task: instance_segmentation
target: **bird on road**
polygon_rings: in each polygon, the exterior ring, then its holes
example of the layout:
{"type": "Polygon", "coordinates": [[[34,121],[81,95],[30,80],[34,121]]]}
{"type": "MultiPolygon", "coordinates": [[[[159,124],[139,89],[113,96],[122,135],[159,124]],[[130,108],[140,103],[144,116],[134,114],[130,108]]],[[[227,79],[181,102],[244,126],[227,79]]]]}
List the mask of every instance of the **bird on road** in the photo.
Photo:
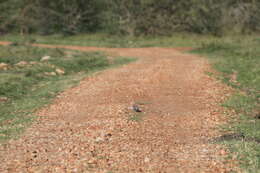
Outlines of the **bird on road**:
{"type": "Polygon", "coordinates": [[[142,112],[142,111],[138,105],[134,104],[132,107],[132,109],[136,112],[142,112]]]}

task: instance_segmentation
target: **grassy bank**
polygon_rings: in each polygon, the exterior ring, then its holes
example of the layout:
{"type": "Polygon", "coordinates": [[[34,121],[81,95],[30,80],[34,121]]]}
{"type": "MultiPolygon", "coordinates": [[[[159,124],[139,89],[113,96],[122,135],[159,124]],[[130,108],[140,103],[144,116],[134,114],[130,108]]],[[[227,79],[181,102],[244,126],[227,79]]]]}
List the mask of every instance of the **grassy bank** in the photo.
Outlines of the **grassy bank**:
{"type": "Polygon", "coordinates": [[[0,37],[0,41],[11,41],[16,42],[25,41],[39,43],[49,44],[68,45],[94,46],[97,47],[157,47],[155,46],[164,47],[199,47],[198,41],[200,42],[208,40],[212,40],[215,38],[211,36],[201,36],[194,34],[182,34],[175,34],[169,37],[170,36],[153,37],[155,36],[137,37],[117,36],[113,36],[106,34],[86,34],[70,36],[56,35],[47,36],[31,35],[26,35],[26,37],[19,35],[7,35],[0,37]]]}
{"type": "Polygon", "coordinates": [[[0,142],[17,136],[26,127],[27,127],[34,117],[33,115],[36,110],[46,104],[50,103],[53,97],[57,95],[59,92],[76,84],[90,73],[110,67],[127,63],[134,59],[118,57],[112,61],[107,59],[107,58],[104,54],[96,52],[82,52],[57,49],[47,49],[31,47],[24,45],[13,45],[11,46],[1,46],[0,49],[0,142]]]}
{"type": "Polygon", "coordinates": [[[227,135],[223,136],[222,142],[230,148],[233,153],[233,156],[237,156],[242,166],[246,172],[260,172],[260,48],[260,38],[254,37],[239,37],[235,38],[230,38],[210,40],[206,41],[201,44],[200,48],[192,52],[209,57],[212,62],[214,67],[220,72],[221,72],[218,78],[235,89],[235,94],[222,105],[235,112],[232,116],[233,118],[230,123],[224,129],[227,135]]]}

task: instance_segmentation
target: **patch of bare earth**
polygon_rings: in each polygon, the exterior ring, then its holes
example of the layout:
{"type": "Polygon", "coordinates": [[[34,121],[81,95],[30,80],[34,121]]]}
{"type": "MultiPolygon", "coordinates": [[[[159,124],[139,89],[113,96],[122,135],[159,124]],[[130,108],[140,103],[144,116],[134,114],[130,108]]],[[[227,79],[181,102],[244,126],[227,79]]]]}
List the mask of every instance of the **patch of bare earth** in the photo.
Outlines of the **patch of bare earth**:
{"type": "Polygon", "coordinates": [[[210,71],[210,66],[205,59],[191,55],[181,53],[177,50],[167,48],[137,48],[111,49],[75,47],[65,47],[68,48],[82,50],[104,50],[117,55],[139,57],[139,60],[134,63],[118,68],[107,70],[86,78],[78,86],[64,92],[57,97],[53,104],[39,111],[39,118],[24,134],[20,139],[11,141],[0,147],[0,172],[88,172],[104,173],[149,172],[153,173],[204,172],[228,172],[234,169],[234,162],[224,160],[227,153],[222,146],[212,143],[212,139],[220,135],[216,129],[218,125],[225,122],[219,103],[228,89],[219,82],[209,77],[205,72],[210,71]],[[142,121],[133,121],[128,118],[136,113],[127,108],[135,102],[140,103],[143,110],[142,121]]]}

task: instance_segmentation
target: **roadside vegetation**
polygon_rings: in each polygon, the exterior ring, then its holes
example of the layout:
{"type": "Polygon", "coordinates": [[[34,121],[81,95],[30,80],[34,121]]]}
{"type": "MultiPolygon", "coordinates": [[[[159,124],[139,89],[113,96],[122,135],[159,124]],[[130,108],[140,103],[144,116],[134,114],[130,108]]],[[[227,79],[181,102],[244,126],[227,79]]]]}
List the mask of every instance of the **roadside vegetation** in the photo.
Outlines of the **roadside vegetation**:
{"type": "Polygon", "coordinates": [[[57,0],[0,0],[0,33],[7,33],[14,32],[22,34],[36,33],[41,35],[60,34],[65,36],[83,33],[103,32],[115,35],[142,36],[167,35],[178,32],[187,32],[201,34],[210,34],[219,36],[229,32],[242,33],[247,33],[259,31],[260,26],[258,21],[260,20],[260,2],[256,0],[197,0],[138,0],[57,0]]]}
{"type": "Polygon", "coordinates": [[[150,36],[146,36],[134,37],[128,36],[112,35],[104,33],[96,33],[94,34],[80,34],[68,36],[65,36],[61,34],[50,35],[48,36],[43,36],[35,34],[24,35],[16,34],[9,34],[1,36],[1,41],[9,41],[18,43],[22,40],[29,43],[49,44],[56,45],[69,45],[86,46],[103,47],[120,48],[124,48],[153,47],[157,47],[155,46],[164,47],[193,47],[198,48],[203,41],[215,40],[216,37],[209,35],[201,35],[189,33],[176,33],[169,36],[156,36],[158,37],[150,36]]]}
{"type": "Polygon", "coordinates": [[[219,38],[214,40],[210,40],[202,43],[200,48],[192,52],[209,57],[212,62],[215,69],[222,73],[216,77],[235,89],[235,94],[222,104],[227,108],[229,113],[232,117],[229,124],[225,125],[223,129],[225,134],[222,139],[221,142],[228,146],[231,150],[233,156],[237,157],[245,171],[254,173],[260,171],[260,48],[259,50],[260,42],[260,38],[255,36],[253,37],[239,36],[241,37],[219,38]]]}
{"type": "Polygon", "coordinates": [[[90,73],[110,67],[127,63],[135,59],[129,58],[115,57],[113,61],[107,59],[107,58],[103,53],[93,52],[82,52],[58,49],[50,49],[38,48],[20,44],[13,44],[9,46],[1,46],[0,49],[0,125],[0,141],[1,141],[15,137],[32,121],[34,112],[45,104],[50,103],[52,98],[58,94],[59,92],[76,84],[90,73]]]}

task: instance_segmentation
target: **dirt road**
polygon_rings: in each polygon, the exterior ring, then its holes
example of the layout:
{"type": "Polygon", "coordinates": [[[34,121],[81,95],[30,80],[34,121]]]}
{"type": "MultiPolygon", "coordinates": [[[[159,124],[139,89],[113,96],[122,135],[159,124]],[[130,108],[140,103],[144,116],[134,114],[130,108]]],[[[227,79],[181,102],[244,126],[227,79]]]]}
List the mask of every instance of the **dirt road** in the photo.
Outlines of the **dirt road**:
{"type": "Polygon", "coordinates": [[[178,49],[164,48],[118,48],[114,49],[102,48],[72,47],[65,46],[69,48],[83,50],[102,50],[114,54],[122,56],[139,57],[138,61],[119,68],[109,69],[86,78],[79,85],[60,94],[55,100],[53,104],[39,111],[39,119],[29,128],[19,140],[12,140],[6,145],[0,147],[0,172],[86,172],[109,173],[146,172],[156,173],[201,172],[228,172],[233,164],[225,161],[226,151],[220,146],[211,142],[214,138],[220,136],[215,127],[226,121],[222,114],[219,105],[227,88],[204,73],[211,70],[207,60],[196,56],[182,53],[178,49]],[[129,108],[136,102],[142,109],[143,113],[136,113],[129,108]]]}

